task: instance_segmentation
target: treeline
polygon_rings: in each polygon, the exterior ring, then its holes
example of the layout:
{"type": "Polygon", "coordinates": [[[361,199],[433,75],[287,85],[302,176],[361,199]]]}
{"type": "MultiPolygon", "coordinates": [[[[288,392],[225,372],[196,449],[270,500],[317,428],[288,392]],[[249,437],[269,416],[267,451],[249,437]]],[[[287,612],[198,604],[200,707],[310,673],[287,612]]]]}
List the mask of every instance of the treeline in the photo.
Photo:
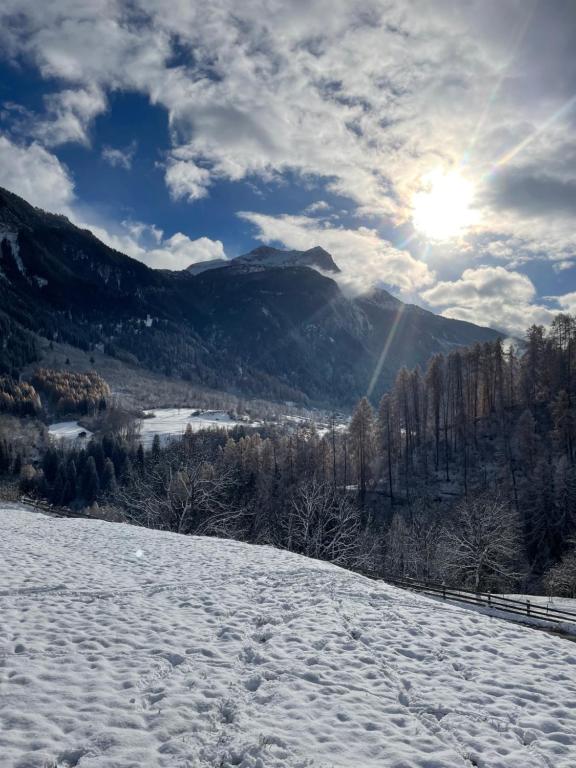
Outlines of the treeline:
{"type": "Polygon", "coordinates": [[[27,464],[22,467],[20,478],[20,492],[46,499],[49,503],[63,507],[87,507],[95,502],[106,503],[114,499],[119,482],[128,484],[135,467],[144,468],[144,452],[141,446],[134,450],[125,439],[119,436],[108,435],[99,440],[92,440],[86,448],[69,447],[50,445],[44,453],[38,467],[27,464]]]}
{"type": "Polygon", "coordinates": [[[32,381],[33,386],[45,395],[58,414],[77,413],[83,415],[105,409],[110,393],[109,385],[95,372],[78,373],[69,371],[59,371],[41,368],[35,371],[32,381]]]}
{"type": "MultiPolygon", "coordinates": [[[[576,529],[576,376],[576,319],[565,314],[557,316],[549,330],[534,325],[527,331],[525,351],[520,358],[514,348],[505,349],[500,341],[432,357],[426,372],[401,370],[391,391],[382,398],[375,413],[366,398],[357,407],[350,426],[350,438],[353,443],[359,503],[388,508],[392,516],[390,542],[394,537],[395,557],[389,567],[404,576],[439,578],[442,574],[446,553],[431,553],[424,543],[437,541],[438,524],[445,524],[446,511],[459,500],[468,503],[480,495],[497,494],[509,511],[508,536],[514,539],[516,570],[533,583],[568,550],[576,529]],[[418,541],[422,541],[422,551],[417,556],[418,541]]],[[[476,528],[470,536],[481,536],[476,528]]]]}
{"type": "Polygon", "coordinates": [[[19,416],[34,416],[41,410],[41,403],[40,398],[34,387],[29,383],[17,381],[10,376],[4,376],[0,375],[0,413],[8,413],[19,416]]]}
{"type": "Polygon", "coordinates": [[[269,428],[191,433],[164,446],[156,438],[149,452],[127,437],[107,436],[80,450],[49,449],[39,469],[22,471],[24,486],[58,504],[110,506],[133,523],[189,534],[210,534],[269,544],[383,575],[445,582],[450,585],[495,590],[539,590],[546,587],[558,594],[576,593],[576,555],[571,544],[576,534],[576,320],[561,314],[548,330],[535,326],[528,330],[524,354],[495,341],[433,357],[426,371],[401,369],[393,387],[374,408],[366,397],[359,402],[347,429],[333,421],[320,435],[313,426],[290,432],[269,428]]]}

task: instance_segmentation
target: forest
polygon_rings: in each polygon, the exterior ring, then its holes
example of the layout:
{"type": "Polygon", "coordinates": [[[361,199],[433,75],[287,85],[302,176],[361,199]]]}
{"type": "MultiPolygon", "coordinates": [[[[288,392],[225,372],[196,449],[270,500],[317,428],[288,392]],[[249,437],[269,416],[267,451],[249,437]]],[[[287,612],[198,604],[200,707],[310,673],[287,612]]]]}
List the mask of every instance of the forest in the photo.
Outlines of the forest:
{"type": "Polygon", "coordinates": [[[79,414],[83,415],[106,409],[106,400],[110,395],[109,385],[95,372],[80,373],[69,371],[59,371],[41,368],[36,370],[32,378],[32,385],[45,396],[46,401],[50,404],[57,414],[79,414]]]}
{"type": "Polygon", "coordinates": [[[137,432],[111,417],[109,424],[123,424],[82,448],[49,447],[34,467],[4,444],[4,471],[17,472],[22,492],[38,495],[57,505],[96,508],[101,515],[186,534],[207,534],[278,546],[378,575],[411,578],[476,589],[542,591],[571,595],[576,593],[576,425],[575,396],[576,318],[560,314],[548,330],[536,325],[528,329],[521,353],[498,340],[432,357],[425,371],[401,369],[391,390],[373,405],[366,396],[357,405],[346,429],[335,422],[320,435],[312,425],[288,431],[274,426],[193,433],[190,428],[181,438],[162,445],[157,437],[148,452],[139,444],[137,432]]]}

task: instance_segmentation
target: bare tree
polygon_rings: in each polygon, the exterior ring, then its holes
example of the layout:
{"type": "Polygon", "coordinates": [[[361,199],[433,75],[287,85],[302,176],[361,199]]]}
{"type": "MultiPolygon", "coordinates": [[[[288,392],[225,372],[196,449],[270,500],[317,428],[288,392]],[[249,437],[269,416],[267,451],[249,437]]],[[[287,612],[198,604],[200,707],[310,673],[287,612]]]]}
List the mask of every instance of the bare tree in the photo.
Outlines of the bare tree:
{"type": "Polygon", "coordinates": [[[119,492],[119,501],[128,519],[140,525],[183,533],[230,533],[238,521],[238,516],[229,503],[228,494],[233,479],[230,471],[216,466],[187,451],[174,450],[169,462],[151,463],[143,474],[136,474],[129,485],[119,492]]]}
{"type": "Polygon", "coordinates": [[[443,557],[447,574],[453,582],[479,590],[509,584],[516,581],[522,574],[520,563],[521,544],[520,529],[514,507],[496,495],[484,494],[460,503],[456,506],[453,518],[445,528],[442,542],[444,551],[443,557]]]}
{"type": "Polygon", "coordinates": [[[572,549],[565,555],[561,561],[550,568],[544,578],[544,585],[548,595],[560,596],[572,598],[576,597],[576,541],[572,540],[572,549]]]}
{"type": "Polygon", "coordinates": [[[442,524],[439,518],[423,500],[419,500],[408,509],[395,514],[386,537],[386,549],[384,559],[384,571],[392,576],[413,578],[425,581],[437,578],[440,569],[439,546],[442,534],[442,524]]]}
{"type": "Polygon", "coordinates": [[[292,497],[288,512],[282,521],[284,546],[289,549],[310,557],[327,560],[344,565],[351,565],[358,562],[361,529],[360,518],[357,510],[344,495],[340,494],[328,483],[319,483],[314,479],[299,486],[292,497]]]}

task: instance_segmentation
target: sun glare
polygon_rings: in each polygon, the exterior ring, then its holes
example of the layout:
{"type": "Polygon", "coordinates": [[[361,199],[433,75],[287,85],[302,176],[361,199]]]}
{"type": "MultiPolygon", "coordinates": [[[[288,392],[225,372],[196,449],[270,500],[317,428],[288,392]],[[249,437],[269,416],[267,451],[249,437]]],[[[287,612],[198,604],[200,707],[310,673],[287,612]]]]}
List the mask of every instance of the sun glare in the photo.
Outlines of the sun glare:
{"type": "Polygon", "coordinates": [[[474,185],[457,171],[445,173],[441,171],[435,171],[422,178],[421,189],[414,194],[412,201],[412,219],[415,230],[430,240],[448,240],[459,236],[475,223],[477,215],[472,206],[474,195],[474,185]]]}

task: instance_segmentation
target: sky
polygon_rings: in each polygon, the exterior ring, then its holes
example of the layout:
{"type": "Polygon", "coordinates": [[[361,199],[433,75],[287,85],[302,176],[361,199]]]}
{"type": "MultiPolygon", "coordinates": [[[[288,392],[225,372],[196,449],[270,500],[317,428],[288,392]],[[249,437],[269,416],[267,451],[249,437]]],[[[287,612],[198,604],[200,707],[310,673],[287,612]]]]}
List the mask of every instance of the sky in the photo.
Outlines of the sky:
{"type": "Polygon", "coordinates": [[[518,336],[532,323],[547,323],[560,311],[576,312],[576,8],[574,0],[218,0],[50,0],[2,0],[0,7],[0,184],[46,210],[63,213],[119,250],[156,268],[179,269],[204,259],[236,257],[261,243],[300,249],[322,245],[342,268],[341,289],[356,294],[379,282],[401,298],[448,316],[492,326],[518,336]]]}

